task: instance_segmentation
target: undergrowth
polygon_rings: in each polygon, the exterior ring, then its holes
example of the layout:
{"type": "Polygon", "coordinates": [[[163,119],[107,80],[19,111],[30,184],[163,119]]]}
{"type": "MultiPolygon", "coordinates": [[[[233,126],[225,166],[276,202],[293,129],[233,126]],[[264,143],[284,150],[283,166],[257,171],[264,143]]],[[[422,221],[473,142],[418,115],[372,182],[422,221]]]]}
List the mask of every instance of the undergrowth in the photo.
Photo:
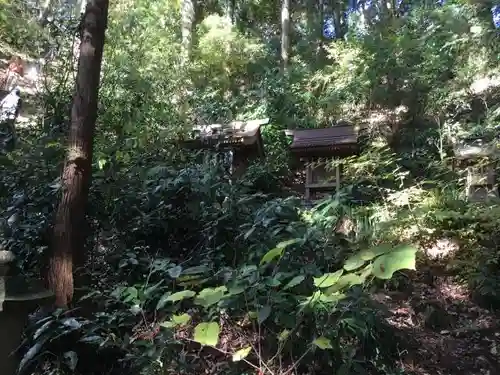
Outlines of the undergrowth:
{"type": "MultiPolygon", "coordinates": [[[[442,271],[469,285],[472,296],[489,308],[500,302],[499,201],[472,203],[465,198],[462,168],[452,168],[453,144],[473,136],[487,138],[496,147],[500,116],[498,74],[498,34],[491,21],[491,13],[482,2],[450,1],[437,6],[411,2],[413,10],[388,14],[367,25],[357,24],[352,11],[345,39],[327,41],[309,23],[327,14],[297,1],[293,13],[290,68],[286,74],[276,67],[280,17],[273,2],[245,1],[237,11],[237,28],[221,16],[222,1],[199,2],[195,19],[191,62],[180,64],[181,39],[179,9],[172,1],[128,0],[111,4],[102,72],[92,180],[87,215],[86,255],[78,259],[76,301],[70,310],[40,311],[33,315],[20,351],[22,372],[37,374],[242,374],[275,375],[310,374],[401,374],[398,358],[412,336],[387,324],[385,307],[374,300],[377,289],[403,289],[413,282],[414,272],[442,271]],[[284,128],[328,127],[342,119],[350,120],[362,129],[359,154],[342,160],[342,191],[306,210],[289,186],[296,183],[284,128]],[[191,125],[268,117],[271,123],[262,130],[266,155],[237,180],[212,159],[180,150],[176,141],[191,125]]],[[[40,113],[23,129],[17,129],[16,150],[0,154],[0,246],[17,254],[18,268],[28,276],[38,276],[49,256],[54,208],[61,194],[60,176],[72,89],[75,25],[70,19],[75,10],[55,6],[48,26],[35,22],[43,2],[0,0],[0,39],[36,57],[52,54],[43,70],[47,74],[40,113]]]]}
{"type": "MultiPolygon", "coordinates": [[[[399,270],[427,266],[425,249],[438,238],[452,238],[468,248],[457,253],[446,253],[443,258],[486,299],[495,297],[494,260],[481,242],[479,231],[493,240],[490,223],[497,211],[494,206],[473,205],[465,203],[454,187],[431,187],[390,188],[386,180],[382,198],[368,205],[351,205],[348,187],[344,195],[323,201],[311,210],[303,210],[295,197],[284,198],[263,192],[255,193],[251,178],[235,186],[217,166],[193,164],[180,170],[160,166],[143,174],[143,183],[125,187],[118,182],[122,177],[115,175],[115,185],[124,187],[123,195],[129,203],[125,211],[122,202],[110,202],[105,196],[108,185],[96,175],[92,206],[111,213],[115,232],[102,222],[94,229],[103,234],[94,241],[94,257],[87,266],[95,285],[79,292],[83,296],[73,309],[35,317],[27,333],[22,369],[56,374],[71,373],[93,374],[129,371],[144,373],[193,373],[205,368],[231,373],[256,369],[263,374],[287,374],[315,367],[338,373],[394,373],[399,353],[404,350],[407,335],[386,324],[387,310],[370,296],[372,288],[388,281],[396,289],[406,278],[393,273],[399,270]],[[417,247],[409,247],[400,243],[414,243],[417,247]],[[487,261],[491,268],[482,268],[487,261]]],[[[381,184],[372,180],[372,192],[381,184]]],[[[359,166],[367,167],[360,158],[359,166]]]]}

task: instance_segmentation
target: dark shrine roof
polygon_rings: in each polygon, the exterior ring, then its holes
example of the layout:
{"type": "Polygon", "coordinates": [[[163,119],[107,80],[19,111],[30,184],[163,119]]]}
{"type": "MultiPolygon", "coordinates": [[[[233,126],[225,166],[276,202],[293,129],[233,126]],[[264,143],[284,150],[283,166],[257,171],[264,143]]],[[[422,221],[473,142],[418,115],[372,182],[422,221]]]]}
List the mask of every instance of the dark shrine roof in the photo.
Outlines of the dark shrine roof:
{"type": "Polygon", "coordinates": [[[262,142],[260,132],[260,127],[268,123],[269,119],[263,119],[244,121],[236,121],[226,124],[220,124],[200,125],[193,127],[192,138],[184,141],[184,145],[196,148],[211,148],[217,146],[242,147],[254,146],[262,142]]]}
{"type": "Polygon", "coordinates": [[[245,121],[235,121],[228,124],[221,124],[199,125],[194,127],[193,130],[197,135],[197,136],[202,138],[219,137],[222,135],[228,138],[231,137],[254,137],[258,132],[261,126],[266,124],[270,121],[267,117],[266,119],[251,120],[245,121]]]}
{"type": "Polygon", "coordinates": [[[287,135],[293,136],[293,141],[290,147],[292,151],[309,149],[307,150],[313,151],[315,149],[329,150],[333,152],[336,150],[347,149],[356,147],[357,143],[357,134],[353,125],[344,125],[340,126],[335,126],[327,128],[307,129],[287,130],[287,135]]]}
{"type": "Polygon", "coordinates": [[[495,141],[489,141],[479,138],[475,139],[463,140],[461,142],[457,142],[453,145],[453,149],[455,158],[461,160],[486,158],[498,156],[498,149],[495,141]]]}

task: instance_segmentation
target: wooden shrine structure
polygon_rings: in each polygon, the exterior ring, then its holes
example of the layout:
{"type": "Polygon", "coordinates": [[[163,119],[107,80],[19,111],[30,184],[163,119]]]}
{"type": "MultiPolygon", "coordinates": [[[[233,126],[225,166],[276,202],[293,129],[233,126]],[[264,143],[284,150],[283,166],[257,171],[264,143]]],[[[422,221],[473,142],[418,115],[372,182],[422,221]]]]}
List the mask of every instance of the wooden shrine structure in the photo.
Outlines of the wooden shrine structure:
{"type": "Polygon", "coordinates": [[[190,138],[183,141],[183,146],[190,149],[207,150],[222,154],[231,152],[231,169],[233,175],[238,176],[242,174],[253,160],[264,156],[264,150],[260,127],[269,123],[269,118],[245,121],[236,121],[225,124],[198,125],[193,128],[190,138]]]}
{"type": "Polygon", "coordinates": [[[336,159],[347,157],[356,154],[359,148],[357,133],[354,126],[343,122],[341,125],[333,126],[329,128],[307,129],[287,130],[286,134],[294,138],[290,147],[291,154],[300,162],[300,167],[305,173],[305,181],[301,188],[305,201],[313,201],[319,199],[325,194],[331,194],[339,191],[341,186],[342,171],[339,163],[331,163],[336,159]]]}
{"type": "Polygon", "coordinates": [[[465,193],[468,200],[475,201],[483,201],[492,198],[498,197],[498,187],[496,181],[496,175],[495,171],[496,165],[496,159],[499,154],[494,144],[486,142],[479,138],[478,139],[470,140],[454,145],[454,152],[453,169],[462,168],[466,170],[466,176],[465,193]]]}

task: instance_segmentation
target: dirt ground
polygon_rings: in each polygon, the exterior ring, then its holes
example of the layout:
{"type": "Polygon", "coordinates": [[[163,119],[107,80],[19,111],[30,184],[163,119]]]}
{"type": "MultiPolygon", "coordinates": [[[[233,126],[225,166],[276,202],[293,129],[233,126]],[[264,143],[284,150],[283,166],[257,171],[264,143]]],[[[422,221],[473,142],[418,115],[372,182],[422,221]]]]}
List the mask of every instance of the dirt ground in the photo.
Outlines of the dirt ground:
{"type": "Polygon", "coordinates": [[[411,291],[397,292],[383,292],[376,295],[376,300],[386,305],[392,313],[389,323],[405,335],[410,344],[401,357],[401,365],[406,374],[419,375],[500,375],[500,337],[499,312],[493,312],[479,306],[471,299],[469,291],[458,283],[450,276],[434,276],[431,281],[426,275],[417,273],[412,279],[411,291]]]}

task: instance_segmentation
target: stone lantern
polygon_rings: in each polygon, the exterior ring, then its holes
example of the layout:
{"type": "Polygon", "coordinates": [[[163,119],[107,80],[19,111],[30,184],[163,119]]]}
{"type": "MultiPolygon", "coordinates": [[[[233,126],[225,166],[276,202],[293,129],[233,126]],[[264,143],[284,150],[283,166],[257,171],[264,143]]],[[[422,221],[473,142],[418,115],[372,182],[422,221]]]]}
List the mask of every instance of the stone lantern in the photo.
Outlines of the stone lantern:
{"type": "Polygon", "coordinates": [[[19,359],[15,353],[22,341],[22,335],[28,321],[29,314],[41,306],[53,303],[52,299],[53,294],[44,289],[41,284],[31,280],[26,280],[25,276],[17,275],[11,275],[10,266],[15,259],[14,253],[8,251],[0,251],[0,375],[16,375],[19,359]]]}
{"type": "Polygon", "coordinates": [[[473,201],[484,201],[489,199],[498,197],[498,187],[496,183],[496,176],[495,172],[497,151],[495,146],[480,139],[476,139],[471,141],[455,145],[454,150],[455,158],[454,167],[458,167],[465,168],[466,172],[466,195],[468,200],[473,201]]]}

